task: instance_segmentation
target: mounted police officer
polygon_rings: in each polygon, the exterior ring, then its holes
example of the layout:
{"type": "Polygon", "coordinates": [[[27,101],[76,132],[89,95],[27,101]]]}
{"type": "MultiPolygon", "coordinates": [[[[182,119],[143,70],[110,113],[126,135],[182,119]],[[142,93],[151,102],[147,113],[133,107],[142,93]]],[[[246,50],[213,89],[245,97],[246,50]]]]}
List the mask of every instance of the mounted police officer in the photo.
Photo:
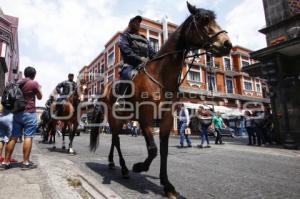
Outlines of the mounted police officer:
{"type": "MultiPolygon", "coordinates": [[[[119,47],[123,58],[124,64],[120,72],[121,80],[132,80],[137,72],[137,68],[141,67],[147,63],[151,59],[154,57],[155,53],[147,39],[142,35],[139,34],[140,24],[142,20],[142,17],[138,15],[130,19],[128,26],[128,30],[123,33],[120,38],[119,43],[119,47]]],[[[121,83],[118,90],[119,94],[123,95],[127,88],[126,84],[121,83]]]]}
{"type": "Polygon", "coordinates": [[[67,98],[73,94],[77,89],[77,85],[75,81],[74,83],[74,74],[70,74],[72,73],[68,74],[68,80],[64,81],[60,83],[56,86],[56,92],[60,95],[58,99],[57,97],[57,102],[59,102],[59,104],[57,104],[58,113],[59,115],[62,114],[63,110],[62,102],[67,100],[67,98]]]}

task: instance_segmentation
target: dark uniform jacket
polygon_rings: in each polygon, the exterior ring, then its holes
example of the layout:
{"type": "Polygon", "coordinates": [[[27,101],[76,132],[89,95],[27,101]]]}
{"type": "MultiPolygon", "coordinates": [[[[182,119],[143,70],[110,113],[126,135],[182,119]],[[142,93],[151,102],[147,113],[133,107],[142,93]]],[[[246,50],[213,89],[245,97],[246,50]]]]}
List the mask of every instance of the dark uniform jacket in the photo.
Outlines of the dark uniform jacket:
{"type": "Polygon", "coordinates": [[[68,80],[64,81],[57,85],[56,89],[57,93],[58,93],[62,95],[70,95],[77,89],[77,85],[76,82],[72,81],[72,82],[68,80]]]}
{"type": "Polygon", "coordinates": [[[155,53],[148,41],[144,36],[137,34],[129,33],[131,32],[127,31],[126,32],[122,34],[119,41],[119,45],[123,59],[125,64],[128,64],[133,66],[136,67],[142,63],[141,57],[143,57],[151,59],[154,57],[155,53]]]}

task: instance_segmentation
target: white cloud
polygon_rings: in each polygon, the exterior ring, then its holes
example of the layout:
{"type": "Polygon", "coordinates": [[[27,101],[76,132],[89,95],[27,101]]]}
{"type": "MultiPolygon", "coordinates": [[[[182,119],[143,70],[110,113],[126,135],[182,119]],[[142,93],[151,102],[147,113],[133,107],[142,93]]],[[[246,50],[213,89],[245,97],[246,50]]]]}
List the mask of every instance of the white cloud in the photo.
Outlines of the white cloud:
{"type": "Polygon", "coordinates": [[[262,28],[265,24],[264,11],[262,1],[244,0],[239,4],[226,16],[226,24],[225,28],[228,32],[234,44],[236,44],[255,50],[262,48],[266,46],[265,36],[257,31],[262,28]]]}
{"type": "Polygon", "coordinates": [[[38,72],[36,79],[41,82],[46,97],[38,104],[42,105],[52,90],[54,89],[55,85],[66,78],[69,72],[77,73],[81,67],[90,63],[92,59],[102,51],[107,40],[117,31],[124,28],[127,23],[120,17],[113,16],[113,7],[119,0],[88,0],[84,1],[78,0],[49,1],[43,0],[18,0],[10,1],[0,0],[0,4],[5,13],[19,18],[19,27],[20,65],[22,70],[28,65],[35,66],[38,72]],[[48,58],[51,54],[58,56],[53,59],[48,58]]]}

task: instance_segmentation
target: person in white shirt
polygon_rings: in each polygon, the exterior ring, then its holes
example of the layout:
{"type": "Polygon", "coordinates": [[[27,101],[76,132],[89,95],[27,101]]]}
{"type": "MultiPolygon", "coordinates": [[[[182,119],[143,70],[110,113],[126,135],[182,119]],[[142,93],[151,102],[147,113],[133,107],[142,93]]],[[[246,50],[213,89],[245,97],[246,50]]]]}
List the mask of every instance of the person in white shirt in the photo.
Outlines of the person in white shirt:
{"type": "Polygon", "coordinates": [[[188,128],[188,124],[190,123],[189,111],[188,113],[187,107],[186,109],[183,104],[180,105],[179,120],[179,124],[180,142],[180,147],[183,147],[184,145],[184,140],[185,138],[188,146],[188,147],[192,147],[191,139],[190,139],[189,135],[185,133],[187,128],[188,128]]]}

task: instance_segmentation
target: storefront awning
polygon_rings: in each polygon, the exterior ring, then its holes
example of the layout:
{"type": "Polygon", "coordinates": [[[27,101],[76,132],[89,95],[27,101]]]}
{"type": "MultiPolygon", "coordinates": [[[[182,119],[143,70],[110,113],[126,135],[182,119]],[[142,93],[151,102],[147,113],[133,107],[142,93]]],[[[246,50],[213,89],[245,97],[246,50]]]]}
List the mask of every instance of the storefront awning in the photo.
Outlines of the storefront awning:
{"type": "Polygon", "coordinates": [[[183,103],[185,107],[189,109],[193,109],[197,110],[201,106],[205,109],[214,109],[214,112],[219,112],[225,117],[236,117],[244,115],[244,111],[240,109],[236,108],[232,108],[224,106],[215,106],[195,103],[191,103],[185,102],[187,103],[183,103]]]}

